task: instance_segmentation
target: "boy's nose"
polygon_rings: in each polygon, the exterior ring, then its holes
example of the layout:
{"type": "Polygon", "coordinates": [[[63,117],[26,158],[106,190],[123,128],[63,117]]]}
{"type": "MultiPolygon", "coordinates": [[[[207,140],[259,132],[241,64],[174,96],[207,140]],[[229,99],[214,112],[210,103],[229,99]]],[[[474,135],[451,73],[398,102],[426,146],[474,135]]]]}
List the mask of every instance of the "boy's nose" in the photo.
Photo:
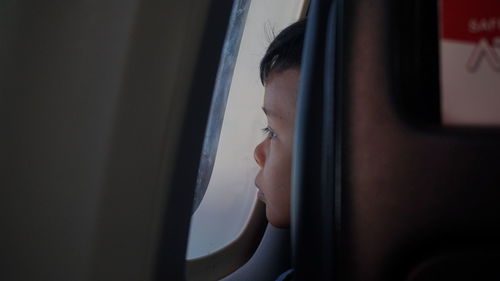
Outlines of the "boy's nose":
{"type": "Polygon", "coordinates": [[[263,142],[256,146],[256,147],[254,151],[254,156],[255,160],[260,167],[263,168],[265,162],[265,158],[264,147],[263,148],[264,142],[263,142]]]}

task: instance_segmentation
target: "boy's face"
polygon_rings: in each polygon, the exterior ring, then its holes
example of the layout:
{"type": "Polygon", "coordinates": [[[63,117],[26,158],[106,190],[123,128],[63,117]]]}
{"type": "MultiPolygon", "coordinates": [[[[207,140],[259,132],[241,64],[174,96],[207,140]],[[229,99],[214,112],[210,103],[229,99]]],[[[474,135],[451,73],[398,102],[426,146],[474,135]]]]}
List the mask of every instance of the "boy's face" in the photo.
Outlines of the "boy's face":
{"type": "Polygon", "coordinates": [[[267,136],[255,149],[255,159],[261,169],[255,178],[255,183],[259,190],[258,196],[266,205],[266,215],[269,222],[276,227],[289,227],[290,223],[290,196],[292,151],[294,130],[296,99],[298,90],[299,72],[298,68],[291,68],[281,72],[271,72],[266,82],[265,89],[264,104],[263,108],[268,120],[268,127],[266,128],[267,136]]]}

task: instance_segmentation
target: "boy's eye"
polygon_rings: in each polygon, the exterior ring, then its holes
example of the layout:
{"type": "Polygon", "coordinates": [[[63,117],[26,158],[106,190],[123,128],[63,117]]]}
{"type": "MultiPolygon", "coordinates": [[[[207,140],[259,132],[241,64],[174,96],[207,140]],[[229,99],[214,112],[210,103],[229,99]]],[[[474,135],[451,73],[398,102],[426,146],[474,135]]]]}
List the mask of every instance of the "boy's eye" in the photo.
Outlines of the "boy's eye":
{"type": "Polygon", "coordinates": [[[269,127],[266,127],[261,130],[268,136],[266,137],[268,137],[272,139],[277,137],[276,133],[269,127]]]}

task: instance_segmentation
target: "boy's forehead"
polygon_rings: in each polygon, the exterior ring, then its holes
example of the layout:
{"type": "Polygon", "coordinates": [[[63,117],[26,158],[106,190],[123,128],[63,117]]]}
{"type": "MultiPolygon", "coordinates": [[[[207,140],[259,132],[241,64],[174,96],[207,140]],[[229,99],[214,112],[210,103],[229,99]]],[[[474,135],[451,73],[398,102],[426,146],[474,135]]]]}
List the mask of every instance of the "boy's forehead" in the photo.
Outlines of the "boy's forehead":
{"type": "Polygon", "coordinates": [[[296,67],[279,72],[273,72],[269,77],[266,84],[265,89],[264,104],[263,108],[266,115],[280,118],[294,117],[298,88],[299,76],[299,71],[296,67]]]}

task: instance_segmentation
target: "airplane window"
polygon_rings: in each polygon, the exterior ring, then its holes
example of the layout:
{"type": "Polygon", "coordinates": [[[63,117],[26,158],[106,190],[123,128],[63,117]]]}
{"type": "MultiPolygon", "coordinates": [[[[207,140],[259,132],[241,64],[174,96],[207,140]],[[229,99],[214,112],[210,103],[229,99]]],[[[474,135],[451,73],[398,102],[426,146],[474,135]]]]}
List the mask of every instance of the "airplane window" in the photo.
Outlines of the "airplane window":
{"type": "Polygon", "coordinates": [[[214,94],[210,111],[210,117],[208,121],[202,153],[194,197],[193,212],[197,210],[204,196],[210,180],[212,173],[223,121],[224,113],[230,88],[235,65],[237,57],[249,4],[248,0],[235,1],[226,38],[223,49],[215,87],[214,94]]]}
{"type": "Polygon", "coordinates": [[[304,1],[279,0],[275,1],[259,0],[236,0],[233,8],[219,69],[198,175],[187,253],[188,260],[205,256],[225,247],[240,235],[248,220],[256,203],[256,190],[253,180],[259,168],[253,158],[253,150],[263,137],[261,129],[266,126],[266,119],[261,109],[264,90],[259,79],[259,63],[273,35],[300,17],[304,1]]]}

